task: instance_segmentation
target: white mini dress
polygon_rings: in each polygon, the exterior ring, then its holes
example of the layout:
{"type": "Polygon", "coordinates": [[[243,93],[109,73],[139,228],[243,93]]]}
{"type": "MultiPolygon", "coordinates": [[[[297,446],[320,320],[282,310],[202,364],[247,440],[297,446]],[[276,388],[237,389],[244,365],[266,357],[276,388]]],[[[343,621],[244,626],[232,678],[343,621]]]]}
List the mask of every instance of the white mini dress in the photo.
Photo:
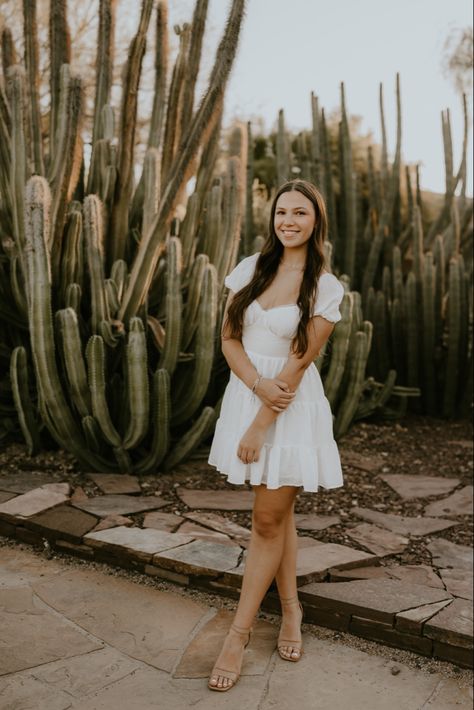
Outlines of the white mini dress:
{"type": "MultiPolygon", "coordinates": [[[[236,456],[240,440],[260,409],[262,402],[232,370],[224,394],[209,455],[208,462],[227,477],[228,483],[243,484],[247,481],[254,485],[265,484],[269,490],[288,485],[302,487],[304,491],[317,492],[319,486],[326,489],[340,487],[344,485],[339,452],[333,434],[333,418],[329,402],[325,395],[321,378],[315,364],[311,363],[306,369],[292,402],[267,429],[264,443],[258,461],[247,465],[236,456]]],[[[245,351],[259,374],[269,378],[277,377],[287,362],[291,344],[299,322],[299,307],[295,304],[278,306],[265,311],[255,299],[246,310],[243,323],[242,342],[245,351]]],[[[339,307],[344,295],[344,286],[333,274],[325,273],[319,277],[314,313],[334,323],[342,319],[339,307]]],[[[258,253],[243,259],[225,279],[225,285],[235,293],[250,282],[259,256],[258,253]]]]}

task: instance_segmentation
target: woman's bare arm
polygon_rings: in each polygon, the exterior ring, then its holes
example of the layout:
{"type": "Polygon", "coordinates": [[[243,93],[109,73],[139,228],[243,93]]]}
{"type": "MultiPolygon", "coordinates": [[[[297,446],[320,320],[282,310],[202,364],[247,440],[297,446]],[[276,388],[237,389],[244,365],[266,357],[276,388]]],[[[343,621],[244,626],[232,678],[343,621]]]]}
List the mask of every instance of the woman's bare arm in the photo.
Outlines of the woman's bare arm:
{"type": "MultiPolygon", "coordinates": [[[[227,334],[226,319],[227,312],[234,295],[232,291],[230,291],[226,304],[223,317],[223,322],[221,334],[221,344],[223,354],[230,368],[235,374],[240,379],[251,389],[260,373],[259,374],[245,351],[240,339],[232,338],[227,334]]],[[[279,377],[272,380],[266,378],[259,388],[258,396],[269,406],[278,406],[281,410],[285,409],[294,398],[294,394],[289,392],[289,385],[279,377]]]]}
{"type": "MultiPolygon", "coordinates": [[[[279,373],[278,378],[288,383],[291,392],[295,392],[300,383],[307,368],[314,360],[318,356],[321,349],[330,336],[335,326],[333,322],[327,320],[321,316],[315,316],[310,319],[308,326],[308,348],[305,354],[298,358],[294,353],[290,353],[288,360],[284,367],[279,373]]],[[[266,429],[277,417],[279,413],[281,413],[262,405],[252,424],[258,427],[262,427],[266,429]]]]}

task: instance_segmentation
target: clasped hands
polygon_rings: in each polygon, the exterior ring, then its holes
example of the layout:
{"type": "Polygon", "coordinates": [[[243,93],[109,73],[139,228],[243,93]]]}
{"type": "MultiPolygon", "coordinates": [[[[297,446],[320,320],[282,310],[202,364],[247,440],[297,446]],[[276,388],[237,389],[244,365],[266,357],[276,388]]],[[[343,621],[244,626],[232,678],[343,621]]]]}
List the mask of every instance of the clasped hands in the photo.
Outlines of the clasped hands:
{"type": "MultiPolygon", "coordinates": [[[[296,393],[290,391],[288,384],[283,381],[276,378],[262,378],[259,383],[256,389],[256,393],[264,405],[276,412],[283,412],[293,400],[296,393]]],[[[264,442],[266,427],[258,423],[254,420],[242,437],[239,443],[237,455],[243,463],[252,463],[259,460],[260,451],[264,442]]]]}

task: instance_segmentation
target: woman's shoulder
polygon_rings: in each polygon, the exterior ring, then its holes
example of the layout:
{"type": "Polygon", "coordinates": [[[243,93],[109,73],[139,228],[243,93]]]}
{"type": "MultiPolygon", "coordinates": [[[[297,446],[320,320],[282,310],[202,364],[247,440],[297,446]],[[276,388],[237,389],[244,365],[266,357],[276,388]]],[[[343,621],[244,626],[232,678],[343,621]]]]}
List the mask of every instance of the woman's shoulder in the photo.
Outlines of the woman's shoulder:
{"type": "Polygon", "coordinates": [[[340,280],[331,272],[325,270],[320,273],[319,277],[318,282],[323,280],[325,286],[330,286],[342,289],[344,289],[344,287],[340,280]]]}

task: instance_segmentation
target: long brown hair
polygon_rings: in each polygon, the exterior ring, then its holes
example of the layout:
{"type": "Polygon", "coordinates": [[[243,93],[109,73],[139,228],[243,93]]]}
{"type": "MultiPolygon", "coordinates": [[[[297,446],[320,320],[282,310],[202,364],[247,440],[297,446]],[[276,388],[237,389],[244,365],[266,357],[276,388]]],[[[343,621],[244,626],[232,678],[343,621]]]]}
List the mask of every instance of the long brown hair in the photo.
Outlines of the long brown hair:
{"type": "Polygon", "coordinates": [[[297,303],[300,310],[300,320],[290,348],[298,355],[303,355],[308,347],[307,325],[312,316],[319,276],[325,267],[324,245],[327,235],[327,213],[323,196],[313,184],[305,180],[298,179],[285,182],[278,190],[272,203],[269,222],[268,235],[256,263],[255,271],[250,283],[236,293],[228,309],[225,327],[229,326],[229,338],[241,338],[245,309],[267,289],[274,279],[283,253],[284,248],[277,236],[274,227],[274,218],[278,199],[284,192],[298,191],[312,202],[315,212],[315,226],[308,243],[305,267],[297,303]]]}

